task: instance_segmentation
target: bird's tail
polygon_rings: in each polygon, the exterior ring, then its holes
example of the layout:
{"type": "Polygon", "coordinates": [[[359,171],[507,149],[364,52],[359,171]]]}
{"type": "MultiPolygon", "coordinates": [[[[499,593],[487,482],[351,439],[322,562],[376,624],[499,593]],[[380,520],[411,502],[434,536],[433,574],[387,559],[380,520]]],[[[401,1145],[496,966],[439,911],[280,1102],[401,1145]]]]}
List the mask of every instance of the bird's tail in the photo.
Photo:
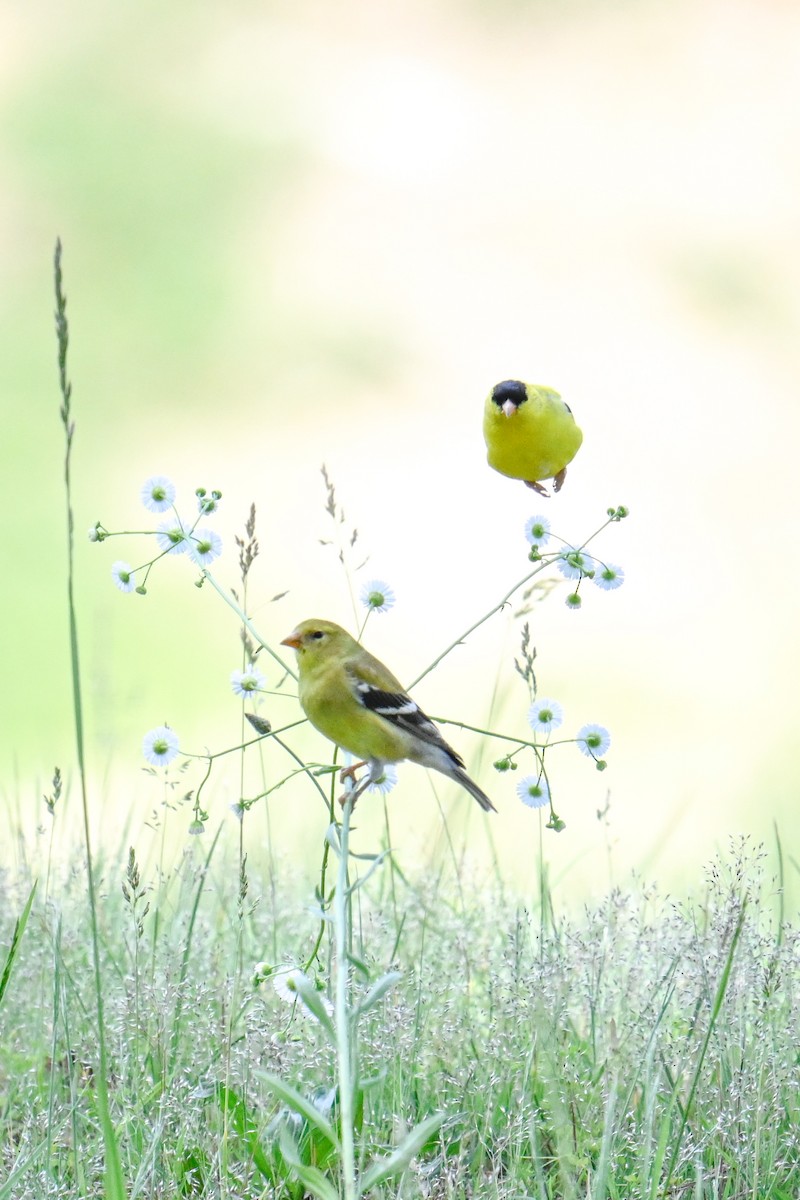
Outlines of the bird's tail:
{"type": "Polygon", "coordinates": [[[484,811],[497,811],[490,799],[466,773],[462,768],[458,767],[453,772],[454,777],[475,799],[484,811]]]}

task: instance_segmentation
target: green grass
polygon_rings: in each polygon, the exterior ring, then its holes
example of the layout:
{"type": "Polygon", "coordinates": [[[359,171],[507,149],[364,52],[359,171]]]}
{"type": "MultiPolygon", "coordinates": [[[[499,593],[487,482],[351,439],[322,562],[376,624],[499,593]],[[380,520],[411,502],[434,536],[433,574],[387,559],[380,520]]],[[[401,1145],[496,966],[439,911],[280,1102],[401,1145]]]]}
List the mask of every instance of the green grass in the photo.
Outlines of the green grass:
{"type": "MultiPolygon", "coordinates": [[[[800,1186],[798,934],[780,923],[768,899],[763,858],[742,847],[709,870],[703,900],[684,904],[641,886],[613,893],[577,918],[542,913],[471,885],[403,878],[387,859],[358,892],[352,927],[352,981],[356,999],[390,968],[401,977],[364,1016],[359,1026],[360,1106],[354,1121],[357,1158],[368,1162],[390,1153],[411,1127],[436,1113],[444,1118],[403,1174],[367,1193],[374,1196],[519,1197],[794,1196],[800,1186]]],[[[336,1056],[318,1021],[279,998],[268,980],[255,986],[253,965],[277,945],[277,961],[297,962],[316,935],[316,918],[288,879],[277,880],[280,914],[266,901],[273,880],[252,876],[244,889],[236,863],[215,862],[213,849],[198,837],[172,870],[139,878],[134,855],[96,862],[101,973],[111,1115],[130,1196],[260,1197],[302,1196],[280,1139],[288,1123],[301,1150],[312,1138],[308,1124],[289,1113],[269,1085],[268,1074],[278,1075],[338,1122],[336,1056]]],[[[0,1102],[5,1130],[0,1197],[104,1196],[95,1068],[97,1043],[90,933],[83,870],[52,868],[49,895],[36,897],[0,1007],[3,1029],[0,1102]]],[[[9,947],[34,880],[2,880],[2,947],[9,947]]],[[[338,1189],[338,1167],[317,1146],[318,1162],[338,1189]]],[[[326,953],[314,978],[334,998],[326,953]]]]}

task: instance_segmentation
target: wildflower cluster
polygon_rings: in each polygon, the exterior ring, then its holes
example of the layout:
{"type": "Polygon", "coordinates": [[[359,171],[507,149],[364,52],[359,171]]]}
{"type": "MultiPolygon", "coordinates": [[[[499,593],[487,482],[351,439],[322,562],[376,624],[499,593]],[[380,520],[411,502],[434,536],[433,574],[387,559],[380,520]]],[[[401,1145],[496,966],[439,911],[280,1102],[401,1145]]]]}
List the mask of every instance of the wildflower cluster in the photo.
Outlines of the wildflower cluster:
{"type": "MultiPolygon", "coordinates": [[[[623,569],[616,564],[603,561],[585,551],[587,543],[577,547],[553,537],[549,520],[545,516],[535,515],[528,520],[525,527],[525,535],[531,546],[529,557],[531,561],[554,565],[565,579],[577,581],[575,588],[567,597],[565,602],[568,608],[575,610],[580,608],[582,601],[579,590],[582,579],[589,579],[601,590],[613,590],[621,586],[625,577],[623,569]],[[560,549],[548,549],[550,541],[560,540],[560,549]]],[[[603,525],[624,519],[628,514],[628,509],[623,506],[607,509],[608,521],[603,525]]]]}
{"type": "MultiPolygon", "coordinates": [[[[518,768],[517,757],[527,751],[534,753],[535,771],[524,776],[515,787],[521,803],[533,809],[551,807],[547,827],[561,832],[566,825],[554,810],[546,762],[547,752],[557,744],[573,743],[603,771],[607,765],[604,757],[611,744],[610,733],[600,724],[584,724],[573,737],[554,740],[553,736],[565,722],[563,708],[557,700],[537,696],[538,687],[534,667],[536,649],[531,644],[528,623],[522,629],[520,658],[515,659],[515,669],[527,684],[531,698],[527,719],[534,736],[534,741],[510,738],[516,746],[494,762],[495,769],[501,772],[514,771],[518,768]]],[[[628,515],[627,508],[621,506],[607,509],[607,519],[591,538],[578,547],[553,536],[548,517],[536,514],[525,524],[525,536],[530,546],[529,560],[537,565],[532,574],[537,575],[548,566],[554,566],[564,579],[578,581],[566,601],[568,607],[575,609],[581,607],[580,584],[586,578],[603,590],[617,589],[624,581],[624,571],[620,566],[600,559],[586,550],[587,545],[606,525],[618,522],[628,515]]],[[[530,574],[518,587],[530,585],[530,574]]],[[[532,594],[534,587],[527,587],[526,598],[532,594]]]]}
{"type": "MultiPolygon", "coordinates": [[[[148,511],[158,515],[169,513],[154,530],[135,531],[154,538],[159,551],[156,555],[135,567],[125,560],[116,560],[111,567],[112,580],[123,593],[136,592],[144,596],[149,575],[155,563],[165,556],[186,554],[195,565],[204,570],[222,553],[222,541],[216,531],[199,523],[217,511],[222,497],[221,492],[214,490],[210,493],[201,486],[195,492],[198,515],[191,521],[183,520],[175,506],[176,490],[174,483],[166,476],[156,475],[147,479],[140,489],[140,500],[148,511]]],[[[132,531],[109,532],[99,521],[87,531],[90,542],[100,542],[132,531]]]]}

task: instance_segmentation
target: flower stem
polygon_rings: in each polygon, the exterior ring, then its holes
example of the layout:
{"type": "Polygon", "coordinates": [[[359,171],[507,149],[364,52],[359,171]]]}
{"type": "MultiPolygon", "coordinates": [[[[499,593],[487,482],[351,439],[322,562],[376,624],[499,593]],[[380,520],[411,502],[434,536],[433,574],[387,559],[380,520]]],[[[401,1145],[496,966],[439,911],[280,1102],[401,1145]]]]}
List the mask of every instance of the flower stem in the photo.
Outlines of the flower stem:
{"type": "Polygon", "coordinates": [[[335,1025],[336,1033],[342,1161],[343,1193],[344,1200],[357,1200],[358,1192],[355,1175],[353,1069],[351,1038],[351,1017],[349,1005],[349,977],[348,938],[350,907],[348,879],[349,835],[353,789],[347,788],[339,835],[339,856],[338,875],[333,905],[333,918],[335,934],[336,981],[335,1025]]]}
{"type": "MultiPolygon", "coordinates": [[[[545,556],[533,570],[509,589],[502,599],[498,602],[441,652],[408,686],[409,690],[414,687],[428,674],[454,649],[465,641],[467,637],[506,605],[513,594],[526,584],[546,567],[550,565],[550,560],[545,556]]],[[[580,548],[581,551],[610,524],[614,522],[614,517],[610,517],[583,542],[580,548]]]]}
{"type": "Polygon", "coordinates": [[[511,596],[538,574],[549,564],[543,561],[522,579],[515,584],[498,602],[441,652],[409,685],[409,690],[414,687],[442,661],[450,652],[465,641],[467,637],[506,605],[511,596]]]}
{"type": "Polygon", "coordinates": [[[261,636],[245,613],[232,597],[221,586],[209,571],[203,569],[203,576],[237,615],[248,630],[264,650],[279,664],[286,674],[297,680],[297,673],[292,670],[261,636]]]}

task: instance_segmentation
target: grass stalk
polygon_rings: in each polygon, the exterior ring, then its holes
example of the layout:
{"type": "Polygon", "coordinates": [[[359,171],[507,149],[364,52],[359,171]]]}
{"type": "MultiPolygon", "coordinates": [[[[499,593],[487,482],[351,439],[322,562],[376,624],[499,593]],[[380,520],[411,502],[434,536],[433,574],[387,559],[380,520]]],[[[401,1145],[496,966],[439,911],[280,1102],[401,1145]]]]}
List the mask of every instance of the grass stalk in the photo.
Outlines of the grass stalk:
{"type": "Polygon", "coordinates": [[[350,1006],[350,987],[349,941],[351,906],[348,872],[350,823],[353,804],[352,789],[347,789],[339,833],[339,858],[336,888],[332,908],[334,928],[336,966],[335,1021],[340,1117],[341,1159],[343,1194],[344,1200],[357,1200],[358,1192],[355,1169],[353,1068],[353,1053],[352,1038],[353,1024],[350,1006]]]}
{"type": "Polygon", "coordinates": [[[94,974],[94,987],[97,1023],[99,1070],[96,1077],[96,1093],[105,1151],[106,1200],[123,1200],[126,1194],[118,1147],[110,1115],[107,1081],[109,1077],[103,1006],[103,994],[100,961],[96,893],[92,857],[85,755],[84,728],[75,597],[74,524],[72,501],[72,452],[76,425],[71,414],[71,386],[67,374],[68,326],[66,314],[66,299],[63,291],[61,261],[62,248],[60,239],[56,242],[54,265],[59,382],[62,400],[60,414],[65,434],[64,474],[67,521],[67,596],[73,707],[76,741],[76,750],[82,807],[94,974]]]}

